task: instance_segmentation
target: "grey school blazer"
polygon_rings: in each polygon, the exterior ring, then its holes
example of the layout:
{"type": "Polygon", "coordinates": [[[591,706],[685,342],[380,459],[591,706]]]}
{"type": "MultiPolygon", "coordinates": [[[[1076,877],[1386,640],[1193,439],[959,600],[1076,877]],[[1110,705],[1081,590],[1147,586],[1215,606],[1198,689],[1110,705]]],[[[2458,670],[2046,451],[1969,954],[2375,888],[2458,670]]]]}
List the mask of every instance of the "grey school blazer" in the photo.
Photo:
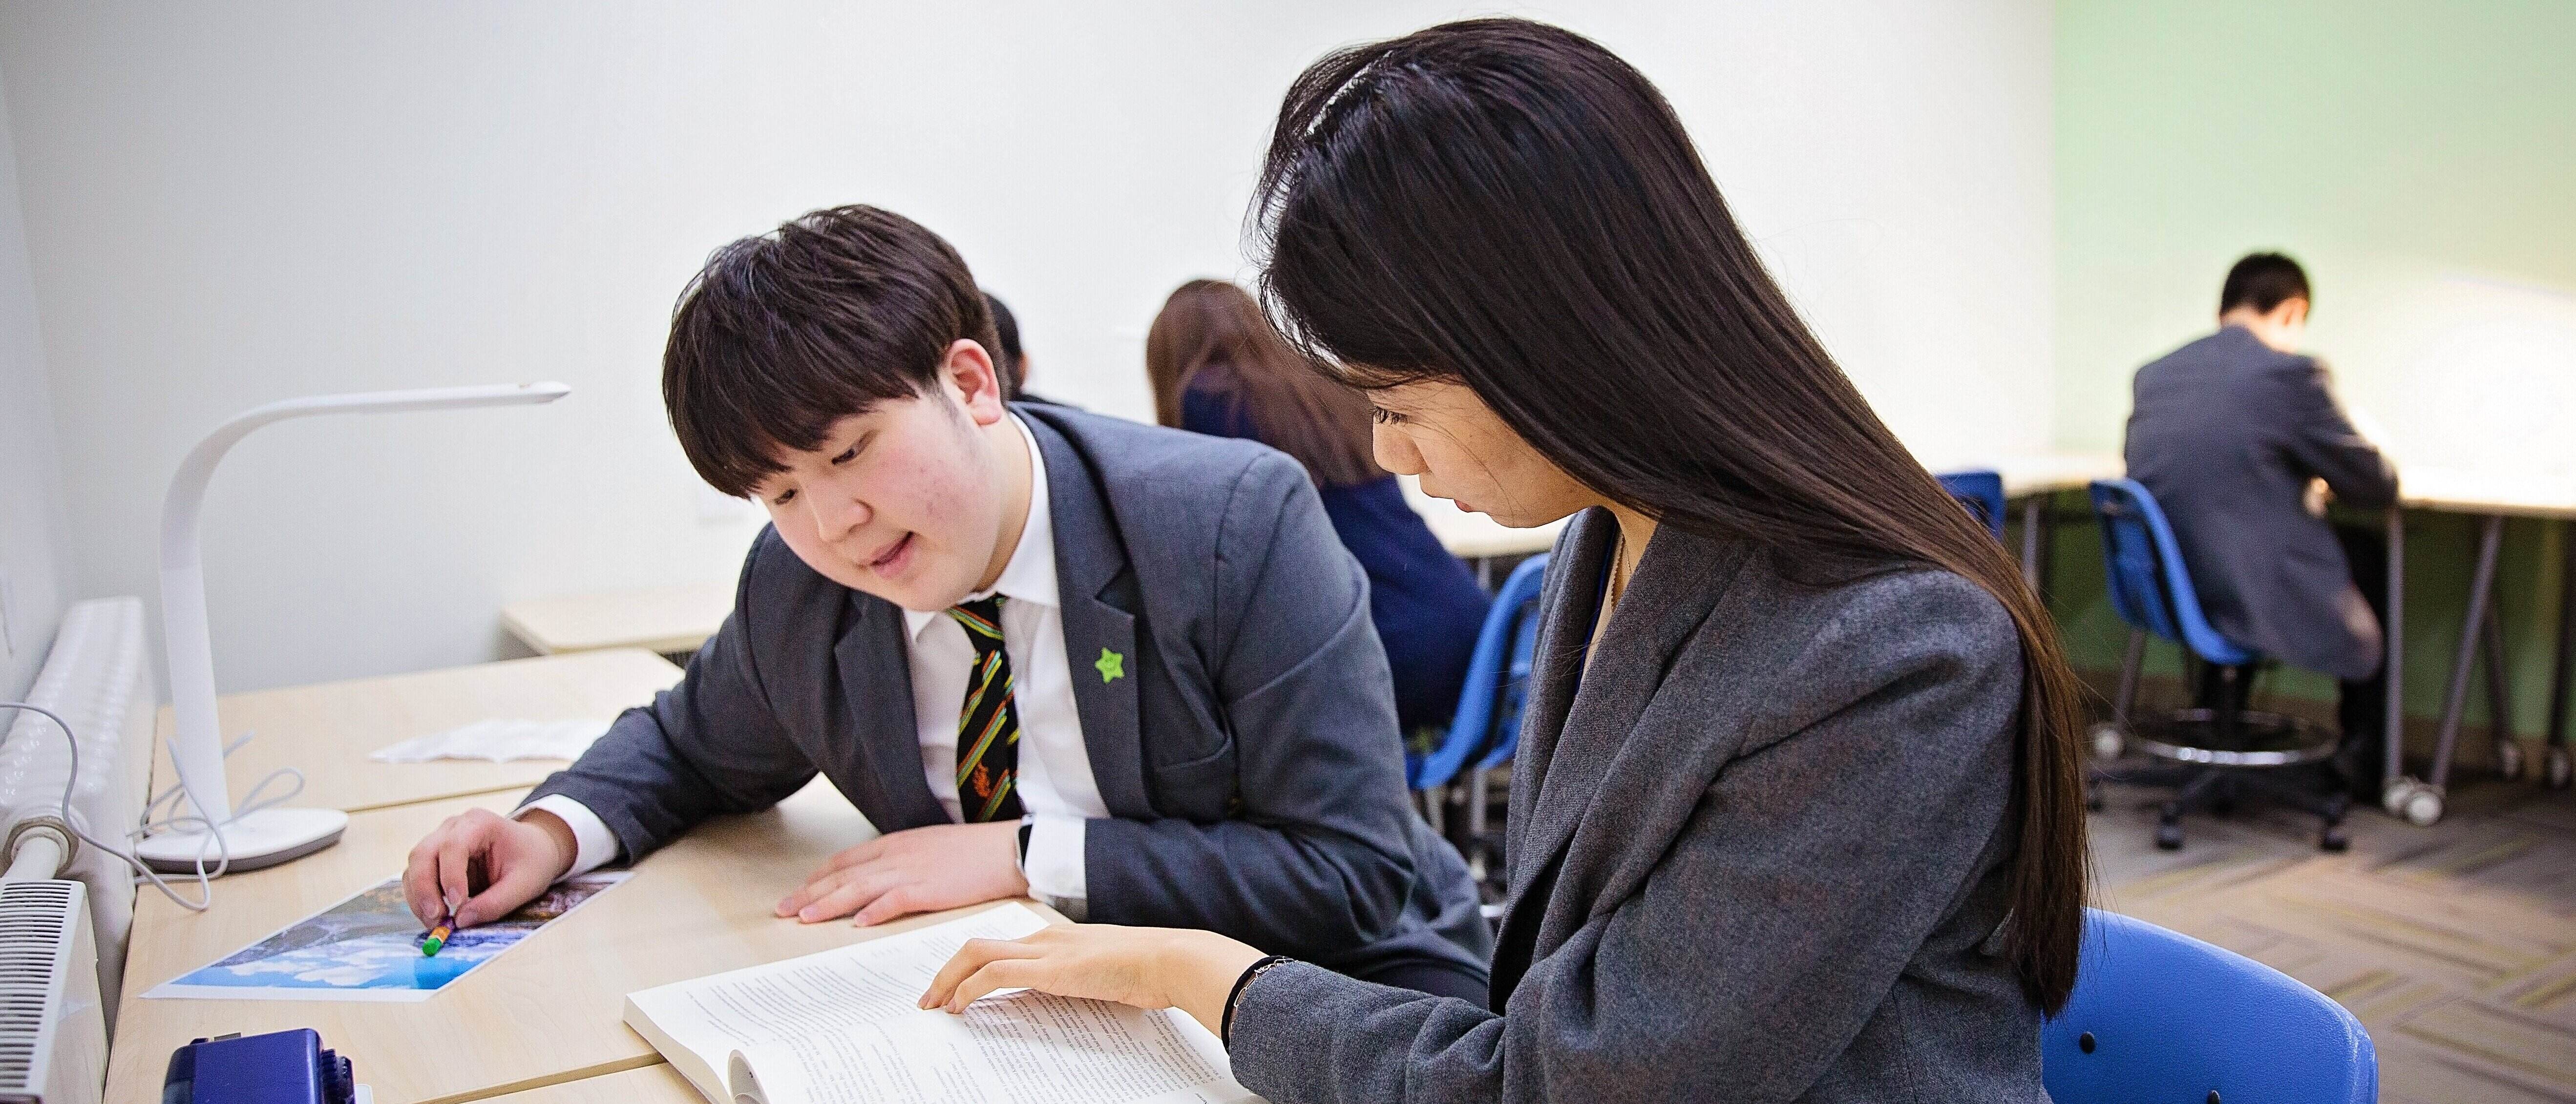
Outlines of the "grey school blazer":
{"type": "MultiPolygon", "coordinates": [[[[1302,467],[1271,449],[1047,406],[1014,405],[1045,455],[1067,649],[1090,764],[1112,818],[1091,820],[1085,834],[1087,908],[1093,922],[1213,929],[1262,948],[1365,974],[1390,963],[1444,963],[1481,979],[1491,940],[1464,862],[1409,809],[1387,663],[1371,624],[1364,574],[1338,541],[1302,467]],[[1087,677],[1104,649],[1124,657],[1116,676],[1087,677]]],[[[888,832],[949,822],[922,775],[900,609],[827,580],[800,561],[771,530],[762,533],[743,568],[733,613],[691,662],[681,684],[622,716],[580,760],[531,794],[566,793],[600,815],[631,860],[649,853],[711,815],[767,809],[822,772],[876,827],[888,832]]]]}
{"type": "Polygon", "coordinates": [[[1563,534],[1550,567],[1508,824],[1511,887],[1488,1009],[1350,980],[1306,965],[1278,966],[1244,991],[1231,1030],[1231,1063],[1238,1080],[1276,1104],[1385,1102],[2042,1101],[2037,1012],[1999,951],[2012,843],[2009,803],[2021,669],[2018,637],[2000,604],[1959,576],[1920,569],[1820,590],[1793,585],[1748,547],[1659,530],[1595,654],[1582,659],[1616,522],[1594,509],[1563,534]]]}
{"type": "Polygon", "coordinates": [[[2229,326],[2146,365],[2136,373],[2125,447],[2128,474],[2152,493],[2173,527],[2196,592],[2214,628],[2229,639],[2290,664],[2349,680],[2367,679],[2379,668],[2384,645],[2380,624],[2352,577],[2341,546],[2326,520],[2307,513],[2302,500],[2310,477],[2322,477],[2341,502],[2366,509],[2387,506],[2398,494],[2397,474],[2382,454],[2356,431],[2329,391],[2326,370],[2314,358],[2272,350],[2243,327],[2229,326]]]}

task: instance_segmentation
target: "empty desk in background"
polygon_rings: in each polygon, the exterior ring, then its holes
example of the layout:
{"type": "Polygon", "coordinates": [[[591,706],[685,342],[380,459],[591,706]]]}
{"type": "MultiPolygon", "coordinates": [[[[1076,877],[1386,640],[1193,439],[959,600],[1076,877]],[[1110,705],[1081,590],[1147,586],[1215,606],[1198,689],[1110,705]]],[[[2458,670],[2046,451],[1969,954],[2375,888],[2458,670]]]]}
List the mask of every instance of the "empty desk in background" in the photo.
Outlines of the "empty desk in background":
{"type": "MultiPolygon", "coordinates": [[[[1926,467],[1933,471],[1994,470],[2002,477],[2007,499],[2022,503],[2023,529],[2021,555],[2026,577],[2037,586],[2046,554],[2049,498],[2060,492],[2084,488],[2097,479],[2116,478],[2126,470],[2122,458],[2111,453],[2039,452],[1959,456],[1926,467]]],[[[1448,502],[1424,496],[1415,477],[1400,477],[1408,500],[1447,550],[1478,566],[1480,580],[1491,586],[1490,567],[1492,560],[1548,551],[1563,528],[1563,521],[1526,529],[1503,526],[1484,514],[1462,512],[1448,502]]]]}
{"type": "MultiPolygon", "coordinates": [[[[736,584],[730,581],[523,600],[503,607],[500,618],[507,632],[541,656],[622,648],[641,649],[665,655],[692,653],[719,629],[731,610],[736,584]]],[[[1402,479],[1408,504],[1420,515],[1446,550],[1478,566],[1481,580],[1493,559],[1531,554],[1551,548],[1562,522],[1525,530],[1506,527],[1481,514],[1464,513],[1448,503],[1423,496],[1415,479],[1402,479]]]]}
{"type": "Polygon", "coordinates": [[[693,652],[722,625],[731,610],[737,584],[731,579],[725,581],[526,600],[509,604],[500,611],[503,625],[512,635],[541,656],[615,648],[636,648],[667,655],[693,652]]]}
{"type": "MultiPolygon", "coordinates": [[[[1948,455],[1925,463],[1926,469],[1936,473],[1989,469],[2001,476],[2007,501],[2021,504],[2022,524],[2020,556],[2025,578],[2035,588],[2042,588],[2055,518],[2049,510],[2050,500],[2058,493],[2086,488],[2096,480],[2117,478],[2125,474],[2124,460],[2114,453],[2050,452],[1948,455]]],[[[2089,510],[2080,516],[2090,520],[2089,510]]]]}
{"type": "MultiPolygon", "coordinates": [[[[2486,622],[2495,616],[2494,576],[2506,518],[2525,517],[2576,522],[2576,480],[2520,470],[2464,469],[2408,465],[2400,466],[2400,508],[2387,512],[2388,582],[2386,731],[2384,806],[2422,824],[2439,819],[2467,694],[2467,684],[2486,622]],[[2404,549],[2403,509],[2457,513],[2481,518],[2480,533],[2462,635],[2447,686],[2433,764],[2422,782],[2402,775],[2403,727],[2404,549]]],[[[2557,641],[2551,678],[2547,759],[2561,771],[2567,762],[2568,660],[2576,629],[2576,532],[2565,538],[2557,641]]],[[[2504,672],[2492,673],[2492,710],[2500,734],[2511,731],[2504,672]]]]}
{"type": "Polygon", "coordinates": [[[1479,583],[1492,590],[1492,563],[1498,559],[1525,556],[1550,550],[1565,524],[1562,520],[1531,528],[1516,528],[1503,525],[1484,514],[1459,510],[1453,503],[1425,495],[1415,476],[1398,476],[1406,500],[1449,553],[1474,565],[1479,583]]]}
{"type": "MultiPolygon", "coordinates": [[[[773,811],[712,821],[637,865],[633,878],[423,1003],[141,1000],[140,993],[401,871],[410,846],[445,818],[476,806],[502,812],[514,806],[526,785],[473,795],[378,806],[355,812],[342,843],[299,861],[216,881],[212,912],[190,914],[148,888],[138,898],[122,1008],[111,1052],[108,1100],[155,1100],[170,1050],[198,1036],[310,1026],[332,1047],[351,1058],[382,1104],[475,1100],[657,1065],[657,1052],[621,1023],[623,996],[630,991],[817,951],[947,918],[955,912],[862,931],[843,922],[807,925],[771,917],[771,906],[831,854],[874,835],[869,824],[820,779],[773,811]]],[[[372,682],[433,679],[444,705],[386,704],[383,711],[442,727],[520,714],[527,698],[530,666],[554,661],[514,661],[372,682]]],[[[284,760],[319,754],[347,738],[331,721],[368,712],[348,683],[227,698],[227,717],[242,698],[264,697],[263,737],[284,760]]],[[[156,769],[156,786],[170,783],[166,761],[156,769]]],[[[541,776],[557,764],[521,764],[541,776]]],[[[630,1079],[649,1090],[652,1077],[630,1079]]]]}
{"type": "MultiPolygon", "coordinates": [[[[227,776],[236,802],[276,767],[297,767],[305,775],[305,788],[290,804],[348,811],[532,786],[563,765],[561,761],[382,763],[368,759],[371,752],[404,740],[486,719],[562,720],[610,718],[678,681],[680,670],[649,651],[624,650],[519,660],[451,669],[225,696],[217,702],[221,728],[229,741],[248,733],[254,738],[227,758],[227,776]]],[[[169,708],[162,708],[157,723],[153,772],[155,793],[175,780],[166,748],[174,726],[169,708]]]]}

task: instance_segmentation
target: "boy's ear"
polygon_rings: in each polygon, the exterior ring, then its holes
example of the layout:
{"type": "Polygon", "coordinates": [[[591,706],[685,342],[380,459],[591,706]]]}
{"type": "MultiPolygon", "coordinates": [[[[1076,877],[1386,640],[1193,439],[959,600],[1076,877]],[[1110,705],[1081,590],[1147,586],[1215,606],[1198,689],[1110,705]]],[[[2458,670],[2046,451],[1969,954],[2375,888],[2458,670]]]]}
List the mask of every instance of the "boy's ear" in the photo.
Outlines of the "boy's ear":
{"type": "Polygon", "coordinates": [[[949,346],[941,369],[944,384],[955,392],[968,413],[977,425],[990,425],[998,422],[1004,413],[1003,398],[997,370],[988,352],[978,343],[970,339],[958,339],[949,346]]]}

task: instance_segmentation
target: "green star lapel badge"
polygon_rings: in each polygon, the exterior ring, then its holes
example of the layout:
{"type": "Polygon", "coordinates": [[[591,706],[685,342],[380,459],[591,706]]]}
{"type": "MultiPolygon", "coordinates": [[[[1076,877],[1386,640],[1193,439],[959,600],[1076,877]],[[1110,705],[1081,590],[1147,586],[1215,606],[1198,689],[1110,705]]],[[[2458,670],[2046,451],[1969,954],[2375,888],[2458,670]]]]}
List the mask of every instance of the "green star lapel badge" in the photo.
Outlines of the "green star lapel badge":
{"type": "Polygon", "coordinates": [[[1104,647],[1099,658],[1094,665],[1098,671],[1104,684],[1123,676],[1123,654],[1104,647]]]}

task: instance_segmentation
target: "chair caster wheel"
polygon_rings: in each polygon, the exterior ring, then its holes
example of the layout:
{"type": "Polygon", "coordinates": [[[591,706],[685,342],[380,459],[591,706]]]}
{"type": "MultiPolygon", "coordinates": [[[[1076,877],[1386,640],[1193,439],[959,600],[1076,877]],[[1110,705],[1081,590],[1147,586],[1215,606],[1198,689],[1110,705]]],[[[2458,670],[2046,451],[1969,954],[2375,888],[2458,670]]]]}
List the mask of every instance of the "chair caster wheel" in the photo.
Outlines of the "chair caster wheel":
{"type": "Polygon", "coordinates": [[[2327,827],[2321,836],[2319,845],[2321,850],[2328,853],[2343,853],[2349,849],[2349,837],[2340,825],[2327,827]]]}
{"type": "Polygon", "coordinates": [[[2182,828],[2177,824],[2160,824],[2155,831],[2155,846],[2161,850],[2178,851],[2184,843],[2182,828]]]}
{"type": "Polygon", "coordinates": [[[2544,779],[2546,786],[2551,789],[2567,789],[2576,778],[2576,761],[2572,761],[2569,749],[2563,745],[2550,747],[2545,758],[2544,779]]]}
{"type": "Polygon", "coordinates": [[[2398,779],[2390,783],[2383,793],[2383,806],[2390,814],[2418,826],[2429,826],[2439,821],[2443,813],[2444,800],[2441,791],[2431,786],[2409,779],[2398,779]]]}
{"type": "Polygon", "coordinates": [[[2522,778],[2525,764],[2524,751],[2519,741],[2509,738],[2497,740],[2495,747],[2497,770],[2502,779],[2510,781],[2522,778]]]}
{"type": "Polygon", "coordinates": [[[2121,756],[2125,748],[2124,736],[2117,726],[2107,723],[2100,723],[2092,727],[2088,733],[2093,756],[2101,760],[2116,760],[2121,756]]]}

